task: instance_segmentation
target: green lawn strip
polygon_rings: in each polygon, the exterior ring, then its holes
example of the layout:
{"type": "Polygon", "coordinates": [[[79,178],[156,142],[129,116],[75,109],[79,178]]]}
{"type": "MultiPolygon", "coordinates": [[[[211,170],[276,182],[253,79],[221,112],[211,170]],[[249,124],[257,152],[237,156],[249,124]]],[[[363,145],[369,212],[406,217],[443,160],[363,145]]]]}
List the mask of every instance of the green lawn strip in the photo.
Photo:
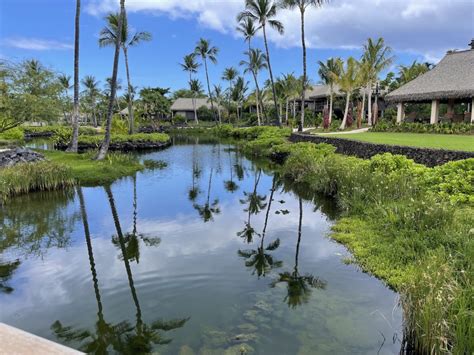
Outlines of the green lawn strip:
{"type": "Polygon", "coordinates": [[[42,151],[46,158],[52,162],[65,165],[71,169],[73,178],[82,186],[91,186],[111,183],[119,178],[131,175],[146,168],[137,159],[127,154],[115,153],[109,152],[105,160],[101,161],[93,160],[93,153],[87,153],[81,154],[69,153],[58,151],[42,151]]]}
{"type": "Polygon", "coordinates": [[[474,136],[470,135],[454,135],[432,134],[402,133],[369,132],[368,132],[363,133],[345,134],[338,135],[332,134],[321,134],[322,136],[334,138],[348,139],[380,144],[407,146],[415,147],[465,151],[474,151],[474,136]]]}

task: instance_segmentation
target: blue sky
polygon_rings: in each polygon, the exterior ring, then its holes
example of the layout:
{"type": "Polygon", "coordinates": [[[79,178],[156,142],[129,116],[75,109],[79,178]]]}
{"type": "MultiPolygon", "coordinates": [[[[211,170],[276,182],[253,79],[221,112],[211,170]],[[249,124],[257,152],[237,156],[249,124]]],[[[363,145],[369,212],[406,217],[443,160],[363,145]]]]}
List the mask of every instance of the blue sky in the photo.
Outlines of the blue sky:
{"type": "MultiPolygon", "coordinates": [[[[366,38],[383,36],[394,51],[396,58],[395,65],[408,63],[414,60],[437,62],[448,49],[464,49],[474,35],[474,3],[470,0],[333,0],[323,8],[309,11],[307,15],[308,71],[313,82],[318,82],[316,62],[334,56],[360,56],[362,46],[366,38]]],[[[147,86],[171,87],[173,90],[187,86],[187,75],[182,72],[178,64],[184,55],[192,51],[197,40],[201,37],[211,39],[212,43],[220,48],[218,65],[209,67],[212,83],[219,83],[223,68],[230,66],[237,66],[246,47],[235,31],[235,15],[243,8],[244,0],[188,0],[180,2],[173,0],[126,0],[130,25],[133,29],[150,31],[154,40],[130,50],[130,63],[133,84],[140,87],[147,86]]],[[[28,58],[38,58],[45,64],[61,72],[72,74],[75,0],[0,0],[0,58],[16,61],[28,58]]],[[[113,52],[111,48],[100,49],[97,44],[98,34],[104,23],[103,17],[110,11],[117,8],[118,0],[82,0],[80,75],[94,74],[103,84],[106,77],[110,76],[113,52]]],[[[301,55],[298,12],[283,11],[279,16],[286,28],[285,35],[270,33],[270,51],[275,75],[291,72],[301,74],[301,55]]],[[[253,45],[263,47],[262,37],[256,37],[253,45]]],[[[122,60],[119,75],[123,83],[125,79],[122,60]]],[[[204,83],[204,73],[200,72],[200,78],[204,83]]],[[[266,79],[268,73],[263,73],[261,80],[266,79]]]]}

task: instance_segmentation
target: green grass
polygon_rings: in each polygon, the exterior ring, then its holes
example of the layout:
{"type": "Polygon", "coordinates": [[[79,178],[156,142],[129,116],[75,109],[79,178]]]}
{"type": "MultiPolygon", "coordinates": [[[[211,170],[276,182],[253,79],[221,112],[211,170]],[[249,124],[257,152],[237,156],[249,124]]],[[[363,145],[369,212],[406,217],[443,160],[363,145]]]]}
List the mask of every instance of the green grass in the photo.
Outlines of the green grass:
{"type": "Polygon", "coordinates": [[[343,135],[322,135],[334,138],[349,139],[373,143],[382,144],[407,146],[428,148],[467,151],[474,151],[474,136],[470,135],[455,135],[433,134],[401,133],[368,132],[343,135]]]}
{"type": "Polygon", "coordinates": [[[106,184],[110,183],[119,178],[131,175],[146,168],[137,159],[127,154],[109,152],[105,160],[101,161],[97,161],[92,159],[95,153],[89,153],[79,154],[56,151],[43,151],[44,156],[52,162],[64,165],[71,169],[72,175],[76,182],[84,186],[90,186],[106,184]]]}

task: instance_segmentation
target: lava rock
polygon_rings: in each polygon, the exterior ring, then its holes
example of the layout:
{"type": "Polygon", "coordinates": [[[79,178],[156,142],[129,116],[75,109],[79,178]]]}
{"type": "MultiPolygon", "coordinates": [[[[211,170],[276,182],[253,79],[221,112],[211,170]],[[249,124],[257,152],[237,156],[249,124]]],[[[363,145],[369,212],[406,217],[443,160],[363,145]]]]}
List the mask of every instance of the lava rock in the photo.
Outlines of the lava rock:
{"type": "Polygon", "coordinates": [[[0,151],[0,167],[8,167],[13,166],[20,163],[29,163],[34,162],[41,161],[45,160],[44,156],[41,154],[26,148],[15,148],[11,149],[0,151]]]}

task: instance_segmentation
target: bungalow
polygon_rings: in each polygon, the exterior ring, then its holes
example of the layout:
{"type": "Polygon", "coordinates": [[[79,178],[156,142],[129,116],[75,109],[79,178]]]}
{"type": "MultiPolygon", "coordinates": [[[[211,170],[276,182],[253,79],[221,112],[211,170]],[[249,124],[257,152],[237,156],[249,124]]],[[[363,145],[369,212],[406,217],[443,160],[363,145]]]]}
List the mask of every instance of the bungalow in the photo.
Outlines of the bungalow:
{"type": "MultiPolygon", "coordinates": [[[[194,106],[192,98],[179,98],[172,104],[171,109],[172,117],[179,115],[184,117],[188,120],[194,119],[194,106]]],[[[202,107],[206,107],[211,109],[211,104],[209,98],[196,98],[195,100],[196,110],[202,107]]]]}
{"type": "Polygon", "coordinates": [[[388,94],[385,98],[387,102],[397,104],[397,122],[400,123],[405,119],[405,103],[431,103],[431,107],[430,124],[436,124],[439,119],[439,109],[441,103],[447,104],[447,113],[444,119],[454,122],[470,122],[474,125],[474,39],[473,39],[468,50],[448,52],[436,67],[388,94]],[[455,114],[454,106],[457,104],[464,104],[466,108],[465,112],[460,114],[455,114]]]}

